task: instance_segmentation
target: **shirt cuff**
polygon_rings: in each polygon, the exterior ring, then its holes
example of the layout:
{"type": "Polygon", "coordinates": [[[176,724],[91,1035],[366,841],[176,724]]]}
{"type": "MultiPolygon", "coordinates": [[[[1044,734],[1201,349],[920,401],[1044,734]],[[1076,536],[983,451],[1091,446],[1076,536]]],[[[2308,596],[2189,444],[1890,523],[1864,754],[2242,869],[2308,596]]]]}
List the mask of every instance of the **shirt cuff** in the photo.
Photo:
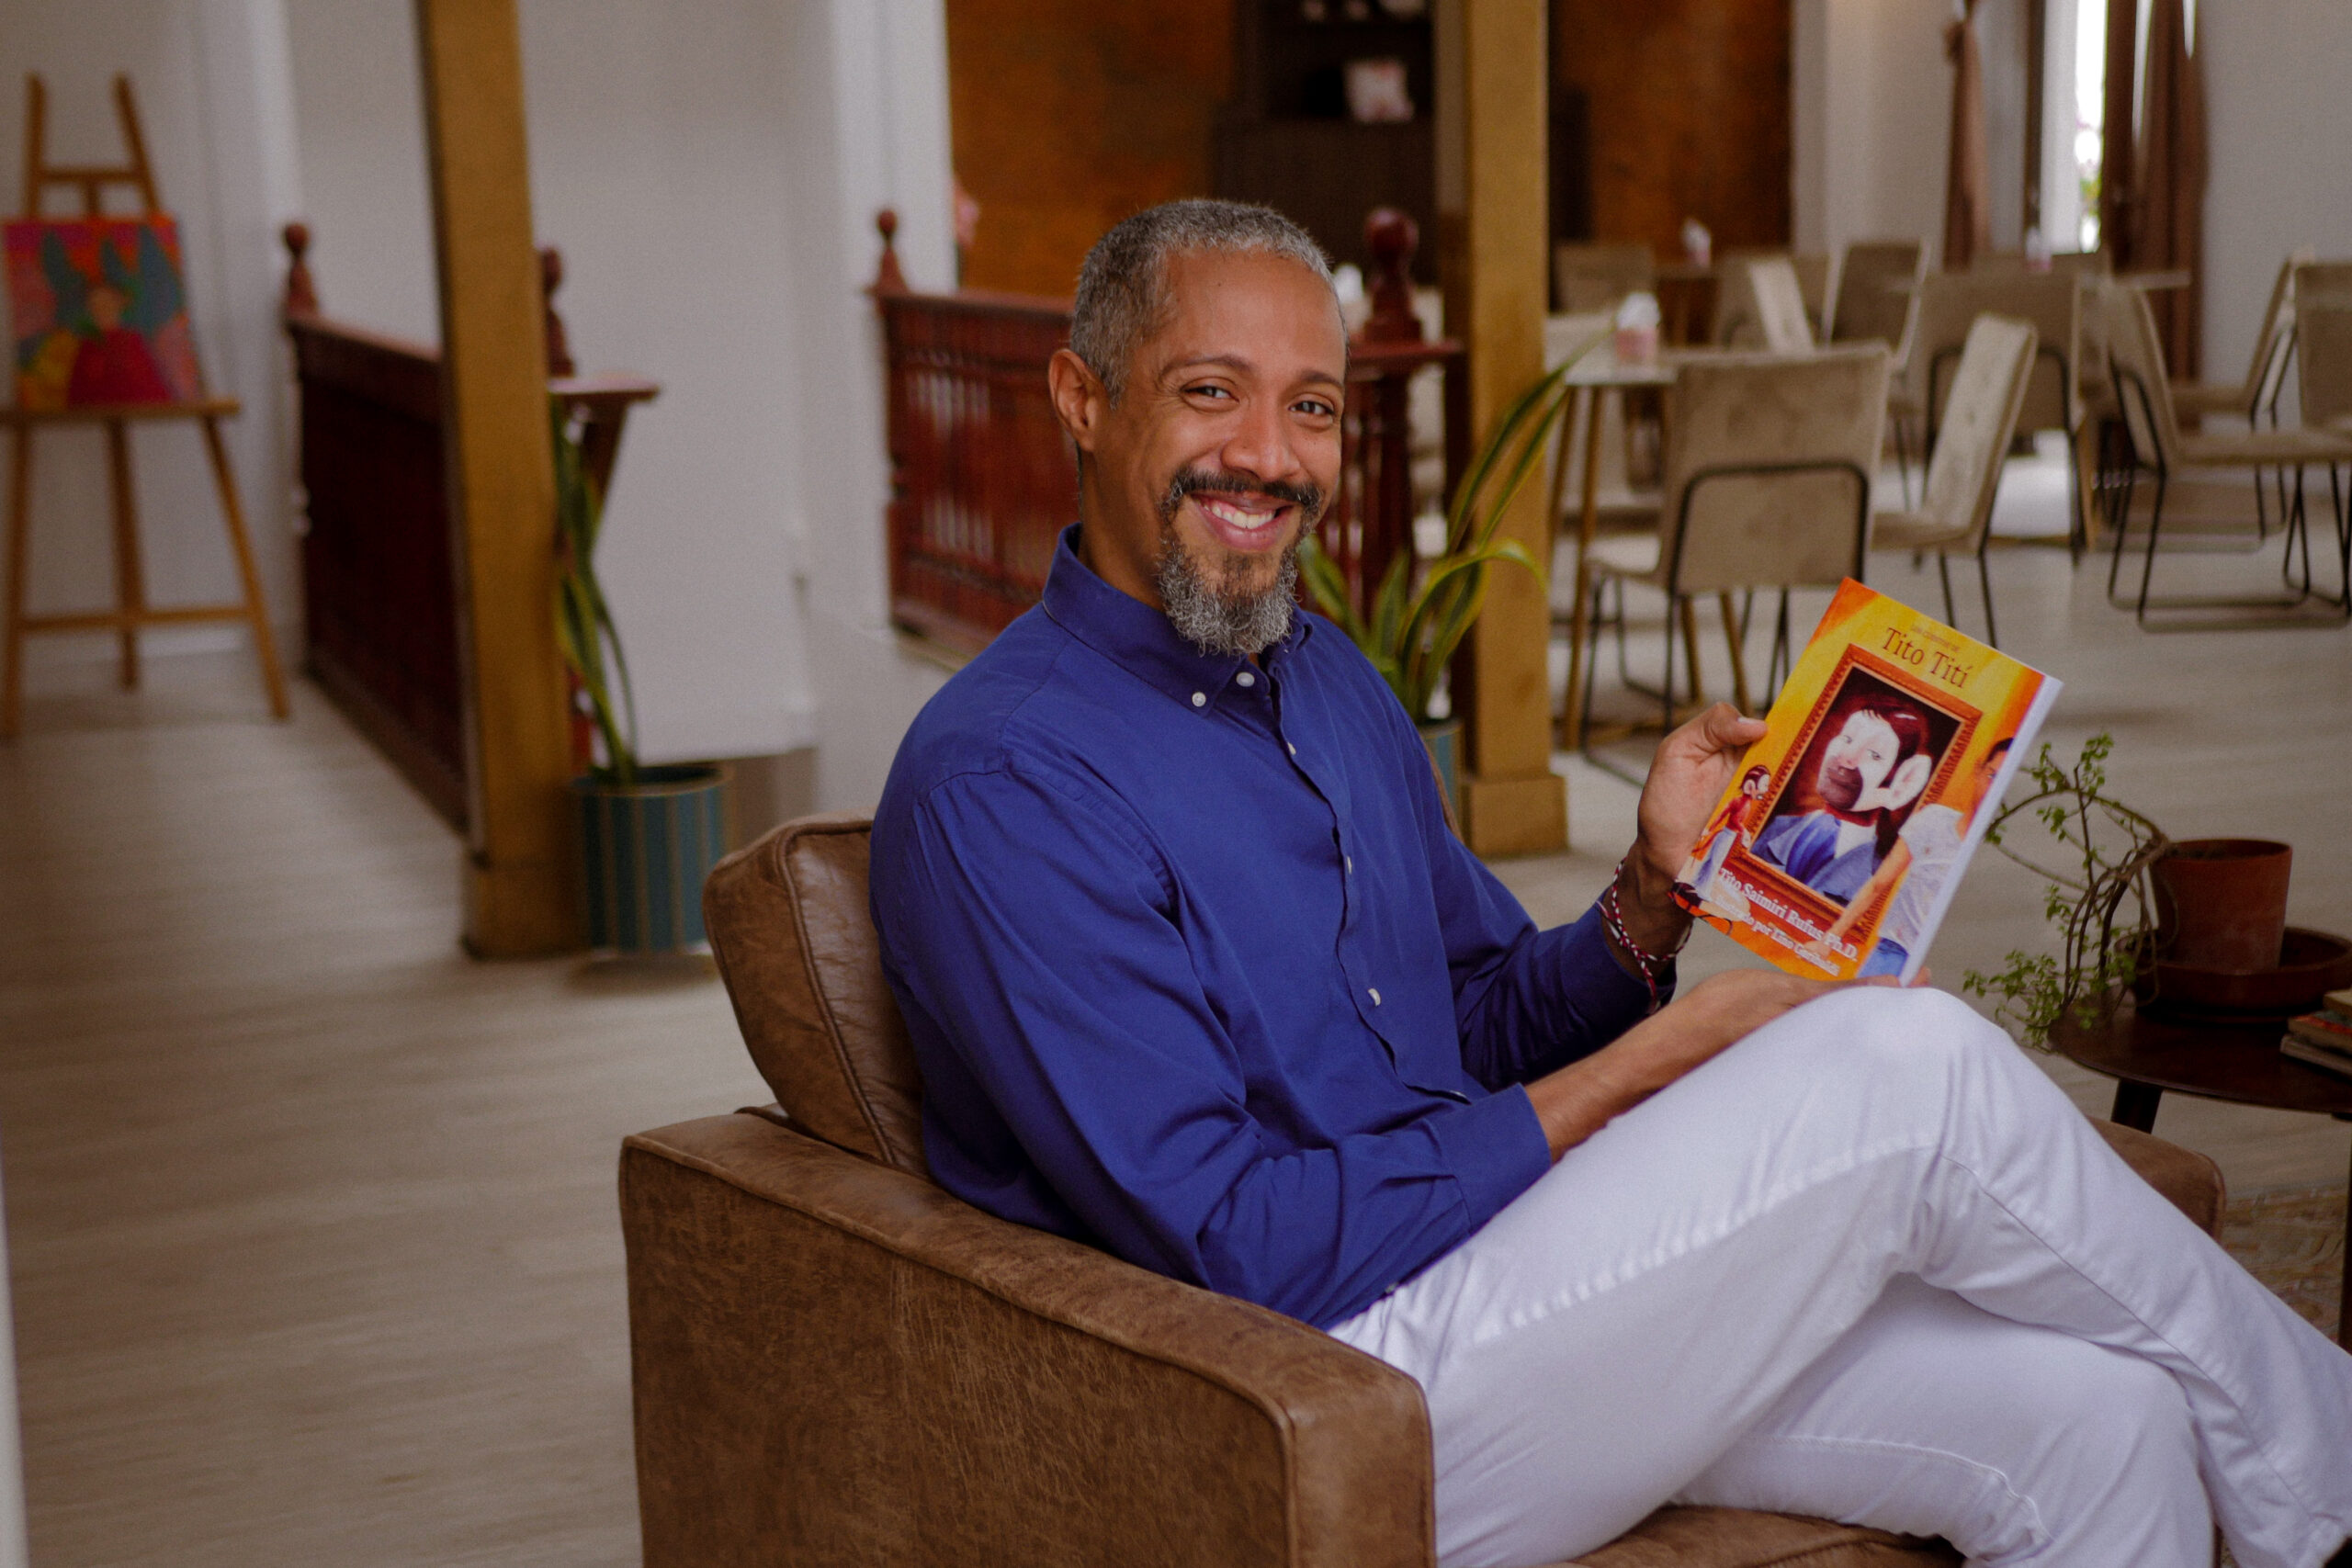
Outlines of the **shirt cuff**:
{"type": "Polygon", "coordinates": [[[1552,1166],[1549,1144],[1524,1088],[1515,1084],[1483,1099],[1429,1119],[1428,1126],[1468,1209],[1472,1230],[1479,1227],[1543,1176],[1552,1166]]]}

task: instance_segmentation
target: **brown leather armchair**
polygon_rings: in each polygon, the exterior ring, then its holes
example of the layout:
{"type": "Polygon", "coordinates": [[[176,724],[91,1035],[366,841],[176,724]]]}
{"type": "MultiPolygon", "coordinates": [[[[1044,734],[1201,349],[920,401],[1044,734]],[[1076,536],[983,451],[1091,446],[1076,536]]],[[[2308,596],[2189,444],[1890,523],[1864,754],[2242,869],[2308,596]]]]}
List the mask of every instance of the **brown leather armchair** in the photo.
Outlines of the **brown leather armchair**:
{"type": "MultiPolygon", "coordinates": [[[[867,906],[867,821],[840,815],[789,823],[718,865],[705,889],[706,923],[747,1043],[779,1106],[684,1122],[628,1137],[622,1156],[640,1508],[648,1568],[949,1565],[1428,1568],[1433,1559],[1431,1448],[1421,1392],[1408,1377],[1291,1318],[1148,1272],[1080,1244],[1002,1222],[961,1202],[928,1179],[921,1146],[918,1073],[881,971],[867,906]]],[[[1947,1547],[1815,1519],[1706,1508],[1668,1508],[1579,1562],[1597,1568],[1827,1568],[1958,1562],[1947,1547]]],[[[2101,1127],[2139,1169],[2210,1230],[2222,1199],[2211,1161],[2134,1132],[2101,1127]]]]}

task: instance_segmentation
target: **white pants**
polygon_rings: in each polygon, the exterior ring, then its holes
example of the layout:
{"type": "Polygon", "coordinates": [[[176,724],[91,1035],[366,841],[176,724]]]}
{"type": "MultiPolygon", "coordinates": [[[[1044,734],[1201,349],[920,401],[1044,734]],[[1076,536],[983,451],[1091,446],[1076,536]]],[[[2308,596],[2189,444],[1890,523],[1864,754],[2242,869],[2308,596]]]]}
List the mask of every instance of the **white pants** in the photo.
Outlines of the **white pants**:
{"type": "Polygon", "coordinates": [[[1434,1427],[1439,1560],[1447,1566],[1543,1564],[1593,1550],[1670,1499],[1808,1513],[1950,1540],[1974,1562],[2084,1568],[2204,1568],[2217,1521],[2244,1568],[2316,1568],[2352,1533],[2352,1359],[2293,1314],[2127,1167],[2007,1037],[1945,993],[1857,987],[1794,1010],[1601,1130],[1453,1252],[1331,1332],[1412,1375],[1425,1389],[1434,1427]]]}

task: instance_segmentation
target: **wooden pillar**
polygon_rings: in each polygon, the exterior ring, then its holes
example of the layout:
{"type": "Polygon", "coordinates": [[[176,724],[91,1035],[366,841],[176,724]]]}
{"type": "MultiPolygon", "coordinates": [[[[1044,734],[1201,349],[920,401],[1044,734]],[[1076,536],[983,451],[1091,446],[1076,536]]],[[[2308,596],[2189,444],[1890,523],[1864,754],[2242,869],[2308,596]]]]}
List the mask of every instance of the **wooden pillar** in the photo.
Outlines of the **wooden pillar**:
{"type": "Polygon", "coordinates": [[[470,828],[465,874],[465,945],[480,957],[532,956],[574,950],[583,944],[566,785],[571,771],[565,679],[554,622],[554,494],[539,258],[533,245],[517,0],[415,0],[438,272],[448,500],[458,574],[470,828]]]}
{"type": "MultiPolygon", "coordinates": [[[[1509,403],[1542,375],[1547,289],[1548,0],[1442,0],[1437,7],[1439,198],[1448,334],[1466,343],[1467,417],[1474,438],[1484,439],[1509,403]]],[[[1552,734],[1546,661],[1550,620],[1546,593],[1522,570],[1494,570],[1487,600],[1455,668],[1455,711],[1466,718],[1470,768],[1463,787],[1463,829],[1469,846],[1481,855],[1550,852],[1566,846],[1566,780],[1550,770],[1552,734]]],[[[1500,536],[1518,539],[1538,561],[1549,561],[1550,542],[1543,484],[1529,484],[1501,524],[1500,536]]]]}

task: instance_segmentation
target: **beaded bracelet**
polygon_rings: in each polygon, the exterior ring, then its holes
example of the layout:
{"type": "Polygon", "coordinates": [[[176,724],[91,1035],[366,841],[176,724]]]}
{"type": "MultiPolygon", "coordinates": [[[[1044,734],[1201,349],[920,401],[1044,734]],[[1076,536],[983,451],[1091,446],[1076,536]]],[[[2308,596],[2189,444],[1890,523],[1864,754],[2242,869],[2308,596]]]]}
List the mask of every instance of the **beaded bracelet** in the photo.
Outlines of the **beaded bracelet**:
{"type": "Polygon", "coordinates": [[[1624,867],[1622,860],[1598,905],[1607,934],[1631,960],[1649,991],[1651,1010],[1655,1011],[1659,1005],[1659,976],[1668,970],[1690,936],[1687,925],[1680,940],[1665,954],[1653,953],[1633,940],[1623,920],[1620,887],[1624,867]]]}

